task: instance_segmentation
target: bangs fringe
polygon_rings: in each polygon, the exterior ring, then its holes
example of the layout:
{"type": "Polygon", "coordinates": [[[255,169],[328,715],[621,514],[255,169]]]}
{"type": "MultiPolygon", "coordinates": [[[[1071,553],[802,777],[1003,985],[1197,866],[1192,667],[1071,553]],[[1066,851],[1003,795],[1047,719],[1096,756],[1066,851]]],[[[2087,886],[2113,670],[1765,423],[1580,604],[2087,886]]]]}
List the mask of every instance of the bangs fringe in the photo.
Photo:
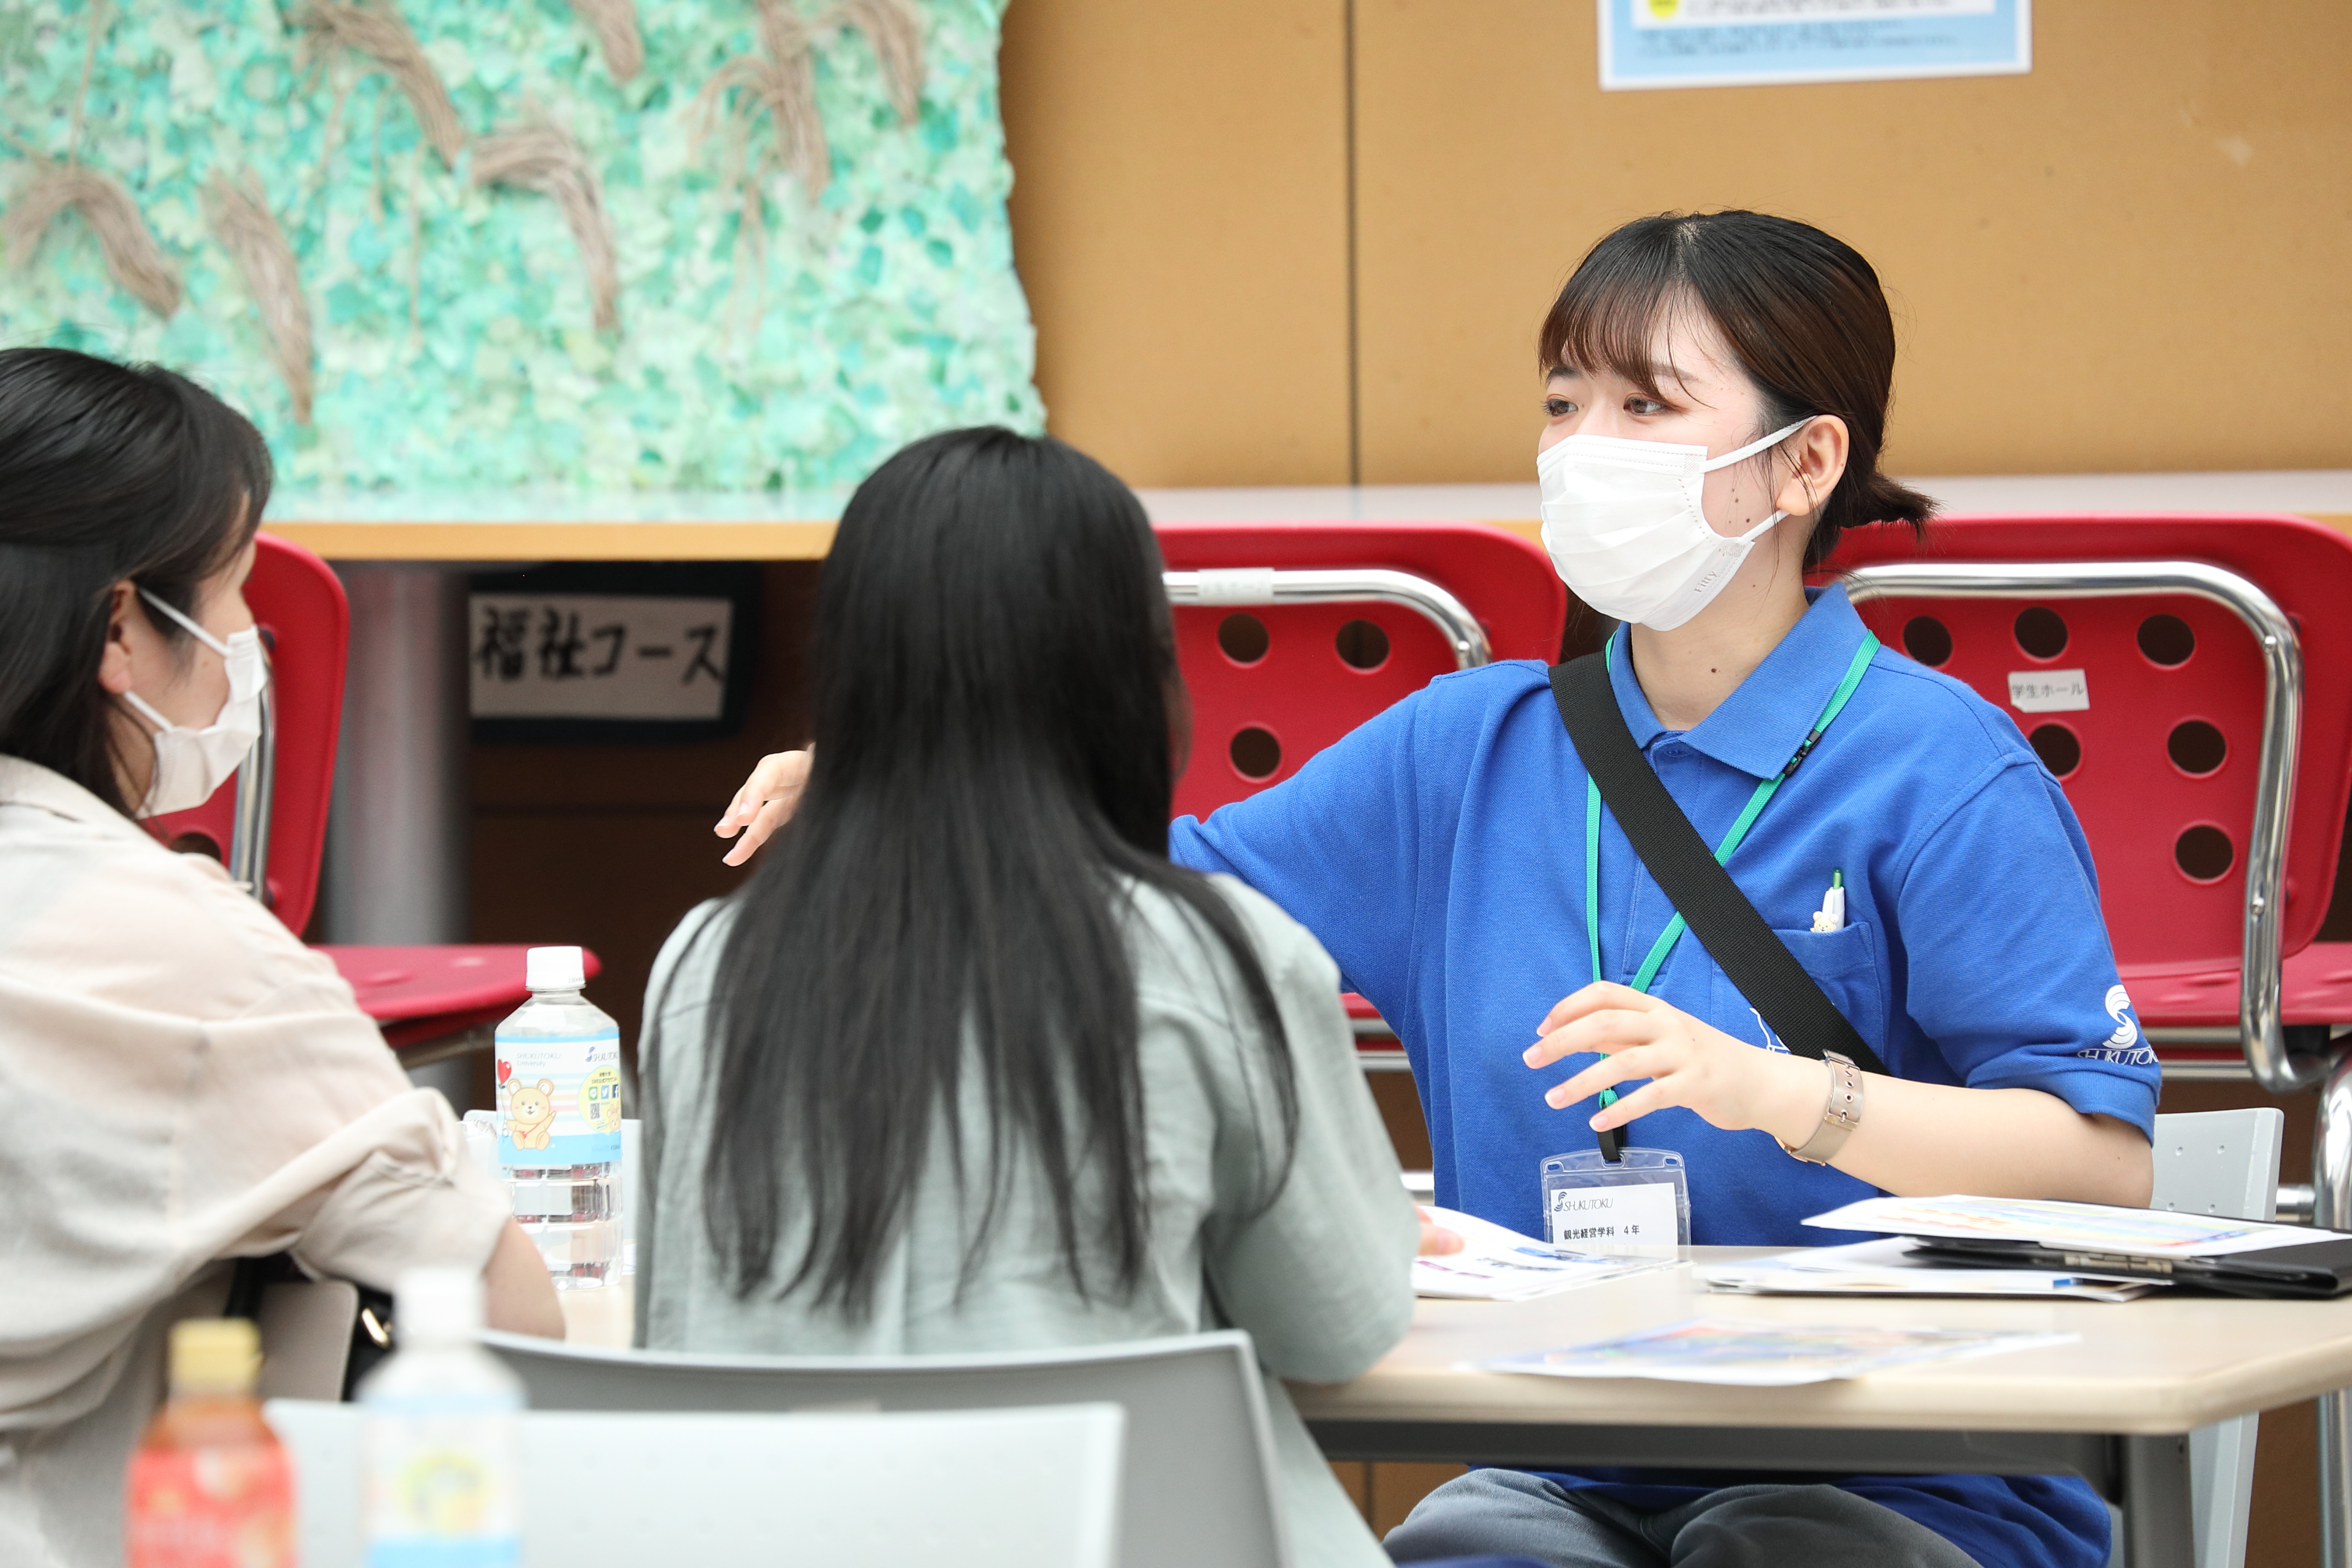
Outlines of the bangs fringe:
{"type": "Polygon", "coordinates": [[[1704,312],[1677,257],[1641,258],[1651,265],[1603,269],[1584,267],[1570,279],[1547,318],[1538,343],[1538,372],[1547,375],[1562,369],[1588,374],[1603,371],[1633,384],[1649,397],[1661,397],[1653,350],[1664,325],[1670,334],[1676,317],[1704,312]]]}

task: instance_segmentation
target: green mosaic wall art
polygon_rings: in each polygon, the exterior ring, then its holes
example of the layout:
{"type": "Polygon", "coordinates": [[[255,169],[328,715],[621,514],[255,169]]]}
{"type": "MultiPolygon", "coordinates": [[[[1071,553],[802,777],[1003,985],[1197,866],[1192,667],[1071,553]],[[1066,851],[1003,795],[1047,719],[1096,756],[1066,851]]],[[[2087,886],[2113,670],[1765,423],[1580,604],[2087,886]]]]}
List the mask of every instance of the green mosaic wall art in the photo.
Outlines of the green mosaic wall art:
{"type": "Polygon", "coordinates": [[[292,488],[321,493],[498,490],[829,491],[852,483],[908,439],[948,426],[988,422],[1041,430],[1031,322],[1013,265],[995,65],[1002,0],[6,0],[0,24],[0,339],[159,362],[194,374],[257,420],[292,488]]]}

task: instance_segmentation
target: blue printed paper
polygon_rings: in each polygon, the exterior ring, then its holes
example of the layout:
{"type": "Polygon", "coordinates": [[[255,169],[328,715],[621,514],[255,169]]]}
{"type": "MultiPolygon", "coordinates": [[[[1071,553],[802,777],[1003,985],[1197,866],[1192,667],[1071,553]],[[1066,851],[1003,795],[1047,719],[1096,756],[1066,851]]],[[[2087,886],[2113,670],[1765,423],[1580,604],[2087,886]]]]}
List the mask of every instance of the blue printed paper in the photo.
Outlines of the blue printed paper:
{"type": "Polygon", "coordinates": [[[2031,68],[2031,0],[1598,0],[1601,84],[1604,89],[1701,87],[2023,73],[2031,68]]]}

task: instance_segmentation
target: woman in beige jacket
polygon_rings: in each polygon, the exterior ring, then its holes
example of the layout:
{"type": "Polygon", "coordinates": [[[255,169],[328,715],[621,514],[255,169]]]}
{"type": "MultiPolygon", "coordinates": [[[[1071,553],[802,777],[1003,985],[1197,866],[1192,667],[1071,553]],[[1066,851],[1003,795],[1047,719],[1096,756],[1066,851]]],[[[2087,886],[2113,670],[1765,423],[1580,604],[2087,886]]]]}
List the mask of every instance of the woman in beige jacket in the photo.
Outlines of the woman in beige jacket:
{"type": "Polygon", "coordinates": [[[122,1466],[162,1392],[163,1335],[173,1321],[220,1310],[235,1258],[289,1251],[306,1270],[386,1289],[413,1264],[483,1268],[495,1326],[560,1335],[561,1318],[544,1267],[465,1147],[446,1101],[411,1086],[334,970],[204,858],[167,851],[133,819],[201,803],[250,746],[263,661],[241,590],[272,476],[268,454],[251,424],[182,377],[60,351],[0,352],[0,1563],[76,1566],[121,1561],[122,1466]]]}

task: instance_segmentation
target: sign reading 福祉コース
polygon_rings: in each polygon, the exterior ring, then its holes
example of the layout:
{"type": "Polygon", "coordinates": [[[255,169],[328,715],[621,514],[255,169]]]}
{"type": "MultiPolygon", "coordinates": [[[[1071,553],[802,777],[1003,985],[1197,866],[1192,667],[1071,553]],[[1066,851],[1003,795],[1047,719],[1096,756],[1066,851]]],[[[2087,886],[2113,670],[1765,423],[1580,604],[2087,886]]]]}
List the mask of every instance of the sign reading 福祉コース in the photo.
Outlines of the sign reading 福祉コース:
{"type": "Polygon", "coordinates": [[[477,594],[470,595],[469,659],[472,715],[478,719],[575,719],[661,721],[717,721],[724,711],[734,605],[728,599],[583,595],[477,594]]]}
{"type": "Polygon", "coordinates": [[[1604,89],[1701,87],[2022,73],[2031,69],[2031,0],[1598,0],[1601,84],[1604,89]]]}

